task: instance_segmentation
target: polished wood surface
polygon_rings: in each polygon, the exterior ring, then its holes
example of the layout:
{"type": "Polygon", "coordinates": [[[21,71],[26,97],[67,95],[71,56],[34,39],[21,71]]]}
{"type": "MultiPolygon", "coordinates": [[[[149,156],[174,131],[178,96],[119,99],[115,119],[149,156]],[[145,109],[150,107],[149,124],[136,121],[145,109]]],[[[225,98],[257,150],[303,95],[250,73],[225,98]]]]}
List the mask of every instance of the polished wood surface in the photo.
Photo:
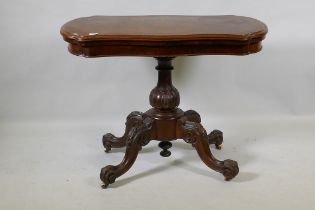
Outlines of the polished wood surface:
{"type": "Polygon", "coordinates": [[[73,20],[63,25],[60,31],[65,41],[69,42],[69,51],[76,55],[81,55],[87,57],[114,56],[162,56],[166,57],[187,55],[226,54],[243,55],[257,52],[261,50],[261,41],[264,39],[267,32],[267,28],[265,24],[255,19],[247,17],[226,15],[227,16],[165,16],[100,16],[84,17],[73,20]]]}
{"type": "Polygon", "coordinates": [[[65,41],[69,43],[69,51],[74,54],[89,57],[114,56],[154,56],[158,62],[156,69],[158,73],[158,81],[156,87],[152,89],[149,99],[152,108],[143,113],[136,111],[129,114],[126,121],[125,134],[121,137],[117,137],[110,133],[103,135],[103,144],[107,153],[113,148],[126,147],[126,154],[119,165],[109,165],[101,169],[100,178],[106,187],[110,184],[114,183],[116,179],[128,171],[134,163],[141,148],[153,140],[161,141],[158,146],[162,149],[160,156],[167,157],[172,154],[169,150],[172,146],[170,141],[182,139],[194,147],[202,161],[210,168],[222,174],[226,180],[230,180],[238,174],[239,170],[237,162],[229,159],[222,161],[215,158],[211,152],[209,144],[213,144],[220,150],[223,142],[223,133],[218,130],[214,130],[208,134],[201,123],[201,119],[198,113],[192,110],[184,111],[178,108],[180,101],[180,94],[172,83],[171,71],[173,70],[172,61],[176,56],[217,54],[232,55],[243,55],[258,52],[261,48],[261,42],[265,37],[267,30],[266,24],[252,18],[236,16],[104,16],[95,16],[75,19],[65,24],[61,29],[61,33],[65,41]]]}

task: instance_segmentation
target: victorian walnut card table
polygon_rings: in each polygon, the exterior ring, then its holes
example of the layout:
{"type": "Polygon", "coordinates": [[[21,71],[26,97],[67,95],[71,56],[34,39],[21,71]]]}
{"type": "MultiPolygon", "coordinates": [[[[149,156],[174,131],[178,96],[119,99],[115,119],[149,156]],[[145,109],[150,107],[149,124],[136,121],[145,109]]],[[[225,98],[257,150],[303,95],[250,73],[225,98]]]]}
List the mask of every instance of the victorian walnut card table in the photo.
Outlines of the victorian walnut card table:
{"type": "Polygon", "coordinates": [[[193,146],[204,163],[210,168],[222,174],[226,180],[230,180],[238,174],[239,170],[237,162],[229,159],[222,161],[218,160],[212,155],[209,144],[214,144],[219,150],[223,141],[223,133],[217,129],[208,134],[201,124],[201,119],[198,113],[192,110],[184,111],[178,108],[180,100],[179,91],[172,85],[171,72],[173,68],[171,61],[177,56],[216,55],[245,55],[261,51],[261,43],[267,32],[267,25],[253,18],[227,15],[223,16],[185,16],[161,15],[159,16],[94,16],[75,19],[64,24],[61,29],[61,33],[65,41],[69,43],[68,50],[75,55],[87,57],[124,56],[139,56],[154,57],[157,61],[158,80],[157,85],[151,92],[149,98],[151,109],[143,113],[136,111],[129,114],[126,121],[125,134],[119,138],[109,133],[103,136],[103,144],[107,152],[113,148],[126,147],[125,155],[121,163],[115,166],[111,165],[102,168],[100,175],[104,188],[115,182],[115,179],[128,171],[135,161],[141,148],[153,140],[160,141],[159,145],[162,149],[161,156],[168,157],[171,153],[168,149],[172,146],[171,141],[178,139],[182,139],[193,146]]]}

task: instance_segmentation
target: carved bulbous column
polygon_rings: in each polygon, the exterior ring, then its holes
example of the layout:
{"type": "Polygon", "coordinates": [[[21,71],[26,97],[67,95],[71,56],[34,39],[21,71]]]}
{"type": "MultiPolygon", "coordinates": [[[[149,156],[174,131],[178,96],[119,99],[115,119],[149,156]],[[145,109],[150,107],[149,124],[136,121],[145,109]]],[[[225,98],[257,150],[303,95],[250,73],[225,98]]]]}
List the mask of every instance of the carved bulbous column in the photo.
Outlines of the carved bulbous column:
{"type": "Polygon", "coordinates": [[[149,99],[150,101],[151,106],[157,109],[164,110],[171,110],[177,108],[180,102],[180,96],[178,91],[172,84],[171,72],[173,69],[171,62],[173,58],[174,57],[160,57],[155,59],[159,60],[158,61],[158,65],[156,66],[156,70],[158,70],[158,82],[156,87],[151,91],[149,99]]]}

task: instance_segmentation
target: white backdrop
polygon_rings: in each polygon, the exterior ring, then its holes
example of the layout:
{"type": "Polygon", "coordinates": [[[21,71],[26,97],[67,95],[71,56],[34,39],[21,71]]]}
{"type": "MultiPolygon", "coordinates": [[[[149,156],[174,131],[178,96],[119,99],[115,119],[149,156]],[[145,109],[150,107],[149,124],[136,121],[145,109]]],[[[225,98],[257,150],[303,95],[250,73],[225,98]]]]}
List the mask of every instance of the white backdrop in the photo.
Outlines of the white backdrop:
{"type": "MultiPolygon", "coordinates": [[[[175,59],[173,75],[174,84],[181,94],[181,106],[182,110],[193,109],[201,114],[205,127],[209,128],[224,128],[229,138],[226,142],[225,152],[216,154],[222,158],[232,158],[239,159],[242,170],[255,172],[240,174],[239,181],[250,180],[248,191],[244,192],[246,185],[227,185],[223,182],[211,183],[212,176],[203,176],[204,184],[226,190],[220,191],[217,200],[204,206],[208,208],[230,207],[223,199],[224,194],[231,199],[231,205],[245,209],[278,207],[295,209],[304,205],[310,208],[315,205],[311,198],[301,196],[293,202],[297,190],[301,189],[310,196],[315,194],[314,185],[290,182],[298,178],[292,175],[280,187],[271,182],[270,178],[279,182],[290,172],[267,167],[270,162],[259,161],[258,154],[262,157],[279,154],[269,158],[273,160],[289,155],[280,151],[297,151],[296,144],[308,146],[300,148],[291,162],[287,159],[286,166],[307,161],[304,166],[309,175],[308,184],[312,179],[309,164],[313,164],[313,158],[307,150],[313,148],[315,111],[315,52],[314,1],[274,0],[257,1],[249,0],[196,0],[192,1],[170,0],[151,1],[145,0],[132,1],[122,0],[56,0],[52,1],[38,0],[9,0],[1,3],[0,12],[1,43],[0,60],[0,144],[1,148],[0,175],[4,187],[0,187],[0,194],[4,201],[0,206],[4,209],[16,209],[23,206],[29,209],[48,209],[48,202],[51,208],[89,209],[93,206],[112,205],[103,197],[104,193],[112,199],[118,199],[119,193],[134,198],[127,192],[136,191],[135,196],[145,196],[148,202],[164,203],[175,208],[189,209],[187,205],[180,205],[163,197],[153,200],[147,195],[157,189],[166,190],[155,185],[147,192],[143,192],[141,178],[120,187],[112,195],[98,189],[98,171],[104,164],[105,157],[101,150],[100,136],[108,130],[122,134],[125,118],[132,110],[145,111],[150,108],[148,98],[150,90],[156,85],[157,73],[154,69],[156,62],[151,58],[130,57],[88,58],[77,57],[68,53],[66,44],[59,33],[60,27],[66,22],[77,17],[96,15],[213,15],[230,14],[254,17],[268,24],[269,32],[263,43],[263,50],[259,53],[247,56],[210,56],[180,57],[175,59]],[[54,161],[54,151],[48,148],[57,146],[75,150],[58,149],[60,157],[73,151],[82,161],[79,172],[67,165],[64,159],[74,160],[73,155],[65,156],[55,163],[55,167],[45,167],[48,159],[54,161]],[[256,145],[246,151],[253,151],[249,157],[240,155],[245,149],[236,146],[248,144],[267,136],[271,138],[260,142],[269,142],[269,153],[260,153],[263,143],[256,145]],[[81,182],[85,160],[92,156],[93,161],[87,163],[94,166],[88,180],[89,192],[81,182]],[[78,172],[74,185],[62,185],[59,181],[73,173],[78,172]],[[39,190],[47,181],[56,184],[57,188],[46,188],[48,194],[41,194],[39,190]],[[88,195],[82,192],[88,192],[100,200],[93,199],[94,204],[84,203],[83,198],[88,195]],[[292,136],[291,146],[275,146],[273,142],[282,142],[292,136]],[[70,170],[68,174],[51,176],[52,171],[66,171],[70,170]],[[66,197],[74,191],[79,194],[72,194],[72,202],[68,202],[66,197]],[[90,148],[88,155],[81,157],[85,147],[90,148]],[[249,174],[260,174],[262,182],[249,174]],[[20,192],[17,183],[28,187],[20,192]],[[257,161],[247,164],[247,160],[256,158],[257,161]],[[275,194],[269,193],[278,189],[284,190],[275,194]],[[233,194],[244,195],[238,199],[234,198],[233,194]],[[281,123],[271,124],[279,119],[284,119],[281,123]],[[291,199],[291,202],[285,204],[280,201],[291,199]],[[270,172],[269,176],[262,176],[266,170],[270,172]],[[275,186],[272,190],[260,186],[275,186]],[[30,202],[41,198],[42,203],[30,202]],[[272,204],[263,198],[274,199],[272,204]],[[248,198],[252,203],[245,207],[248,198]],[[92,155],[95,151],[99,152],[97,157],[92,155]],[[76,147],[76,138],[81,144],[76,147]],[[295,157],[306,158],[298,161],[295,157]],[[24,195],[15,197],[17,192],[24,195]],[[287,183],[291,183],[290,187],[286,189],[287,183]],[[42,174],[39,168],[47,172],[42,174]],[[266,168],[262,173],[263,163],[266,168]],[[31,192],[38,192],[33,197],[31,192]]],[[[210,199],[214,198],[216,193],[195,183],[196,189],[191,192],[198,195],[201,200],[207,200],[203,196],[208,193],[210,199]]],[[[122,159],[123,149],[120,153],[107,155],[107,165],[122,159]]],[[[159,179],[164,183],[163,178],[170,179],[166,174],[177,173],[165,170],[165,176],[148,176],[146,186],[150,185],[149,180],[159,179]]],[[[178,185],[188,180],[191,184],[199,174],[190,173],[188,178],[179,178],[178,185]]],[[[146,170],[146,163],[140,161],[133,173],[146,170]]],[[[196,158],[196,162],[203,174],[210,173],[196,158]]],[[[183,197],[189,200],[191,205],[198,205],[197,200],[193,199],[188,194],[183,197]]],[[[115,204],[116,208],[135,209],[133,204],[129,206],[115,204]]],[[[175,186],[172,195],[178,198],[175,186]]],[[[158,156],[158,148],[152,157],[158,156]]],[[[297,170],[285,168],[292,173],[297,170]]],[[[138,203],[137,208],[146,208],[138,203]]],[[[187,170],[178,174],[188,174],[187,170]]],[[[192,156],[197,158],[196,154],[192,152],[192,156]]]]}

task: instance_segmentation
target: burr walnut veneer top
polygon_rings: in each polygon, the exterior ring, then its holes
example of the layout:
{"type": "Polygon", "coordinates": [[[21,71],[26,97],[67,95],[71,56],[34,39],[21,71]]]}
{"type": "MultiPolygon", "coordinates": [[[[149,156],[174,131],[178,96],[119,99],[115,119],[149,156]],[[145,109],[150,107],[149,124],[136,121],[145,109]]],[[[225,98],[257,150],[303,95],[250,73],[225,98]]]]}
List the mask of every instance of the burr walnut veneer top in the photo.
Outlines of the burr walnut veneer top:
{"type": "Polygon", "coordinates": [[[223,54],[228,55],[243,55],[258,52],[261,48],[261,42],[264,38],[267,32],[267,28],[265,24],[255,19],[246,17],[226,15],[224,16],[189,16],[161,15],[159,16],[100,16],[84,17],[72,20],[63,25],[60,31],[65,41],[69,42],[69,51],[76,55],[81,55],[87,57],[114,56],[151,56],[160,57],[190,55],[223,54]]]}

